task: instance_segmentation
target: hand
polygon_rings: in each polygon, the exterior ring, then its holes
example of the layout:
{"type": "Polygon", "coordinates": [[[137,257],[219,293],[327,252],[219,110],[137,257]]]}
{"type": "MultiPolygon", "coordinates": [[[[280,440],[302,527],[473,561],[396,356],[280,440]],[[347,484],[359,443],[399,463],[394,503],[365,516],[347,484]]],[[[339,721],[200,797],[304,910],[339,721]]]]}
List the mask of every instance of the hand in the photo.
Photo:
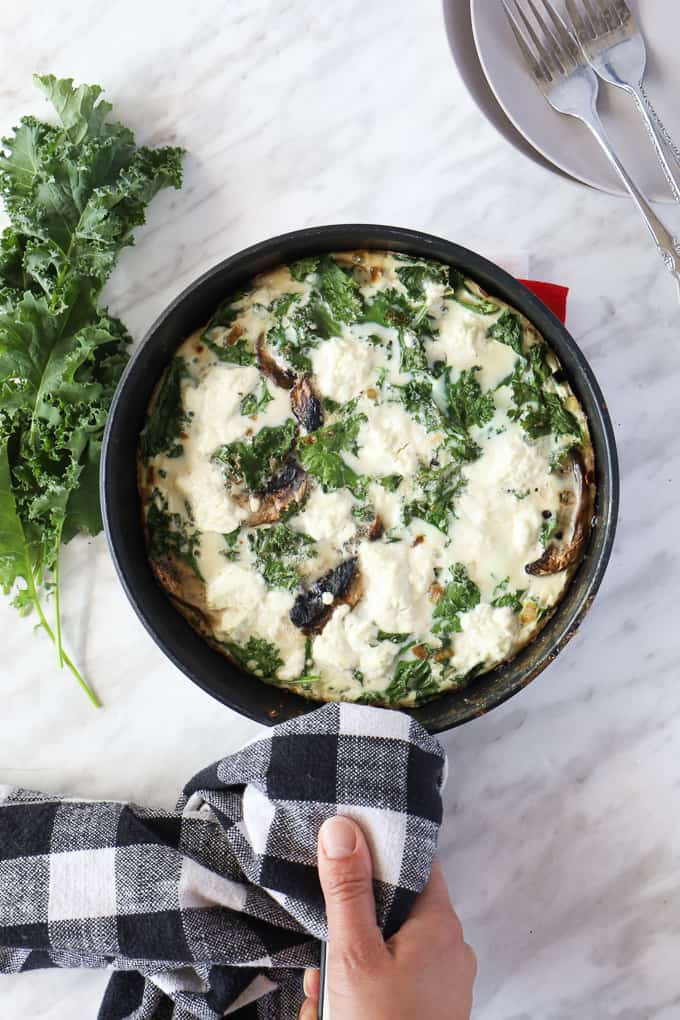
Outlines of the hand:
{"type": "MultiPolygon", "coordinates": [[[[469,1020],[472,1002],[472,988],[476,973],[476,956],[464,941],[462,927],[452,907],[439,861],[434,862],[431,876],[406,922],[387,943],[378,928],[372,885],[372,863],[369,849],[360,828],[352,821],[338,816],[324,823],[319,835],[318,868],[327,910],[329,934],[328,987],[332,1020],[469,1020]]],[[[319,991],[319,970],[306,970],[304,987],[307,997],[300,1014],[300,1020],[316,1020],[319,991]]]]}

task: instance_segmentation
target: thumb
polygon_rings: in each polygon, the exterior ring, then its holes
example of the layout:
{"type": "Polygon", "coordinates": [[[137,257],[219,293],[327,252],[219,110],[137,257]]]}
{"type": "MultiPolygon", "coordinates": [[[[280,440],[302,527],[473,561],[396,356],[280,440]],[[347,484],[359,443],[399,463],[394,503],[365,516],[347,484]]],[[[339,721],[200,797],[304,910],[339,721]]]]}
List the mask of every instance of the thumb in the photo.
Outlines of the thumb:
{"type": "Polygon", "coordinates": [[[372,885],[372,863],[369,849],[360,827],[348,818],[337,816],[326,821],[320,829],[318,864],[320,880],[327,910],[329,938],[332,965],[343,964],[351,966],[367,965],[386,949],[376,919],[376,908],[372,885]]]}

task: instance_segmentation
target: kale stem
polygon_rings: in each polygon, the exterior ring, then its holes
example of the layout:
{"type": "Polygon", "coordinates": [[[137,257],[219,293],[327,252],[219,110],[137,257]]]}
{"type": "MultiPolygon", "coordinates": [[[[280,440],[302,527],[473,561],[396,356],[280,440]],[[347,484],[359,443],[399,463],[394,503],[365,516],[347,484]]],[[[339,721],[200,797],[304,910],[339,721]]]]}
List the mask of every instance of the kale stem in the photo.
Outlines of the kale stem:
{"type": "Polygon", "coordinates": [[[56,547],[56,560],[54,570],[55,604],[56,630],[56,642],[60,669],[64,667],[64,653],[62,637],[61,612],[60,609],[60,575],[59,568],[60,562],[59,549],[59,545],[61,533],[61,528],[56,547]]]}
{"type": "MultiPolygon", "coordinates": [[[[32,565],[27,554],[26,559],[26,579],[40,623],[53,644],[57,644],[54,632],[45,616],[36,586],[32,565]]],[[[68,655],[61,648],[61,662],[68,668],[84,691],[94,707],[101,708],[101,703],[94,691],[87,683],[68,655]]]]}

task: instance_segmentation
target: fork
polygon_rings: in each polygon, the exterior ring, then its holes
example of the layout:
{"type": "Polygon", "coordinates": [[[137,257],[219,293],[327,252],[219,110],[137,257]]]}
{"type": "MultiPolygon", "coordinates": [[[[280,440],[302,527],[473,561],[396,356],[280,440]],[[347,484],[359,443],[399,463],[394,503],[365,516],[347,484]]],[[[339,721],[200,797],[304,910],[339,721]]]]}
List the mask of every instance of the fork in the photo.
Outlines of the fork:
{"type": "Polygon", "coordinates": [[[666,266],[674,278],[680,294],[680,244],[662,222],[621,162],[613,148],[597,111],[598,81],[583,52],[559,15],[548,0],[539,0],[550,24],[537,8],[533,0],[525,0],[533,18],[533,23],[517,0],[501,0],[515,38],[537,85],[548,103],[558,112],[569,115],[583,122],[596,138],[636,204],[666,266]]]}
{"type": "Polygon", "coordinates": [[[633,97],[655,149],[659,164],[676,201],[680,202],[680,181],[676,175],[680,162],[680,154],[647,96],[643,83],[647,57],[644,39],[625,0],[580,0],[581,11],[577,0],[565,0],[571,27],[591,66],[603,80],[623,90],[633,97]],[[677,165],[674,170],[669,159],[669,153],[677,165]]]}

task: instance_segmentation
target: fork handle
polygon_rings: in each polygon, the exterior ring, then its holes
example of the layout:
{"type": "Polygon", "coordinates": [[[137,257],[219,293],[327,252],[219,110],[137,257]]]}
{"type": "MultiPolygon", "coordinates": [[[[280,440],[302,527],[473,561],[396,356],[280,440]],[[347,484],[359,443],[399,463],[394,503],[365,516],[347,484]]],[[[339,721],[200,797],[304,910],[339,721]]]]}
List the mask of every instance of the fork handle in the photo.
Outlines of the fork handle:
{"type": "Polygon", "coordinates": [[[587,115],[579,115],[579,119],[590,129],[619,175],[638,208],[666,266],[675,280],[680,294],[680,244],[657,215],[619,159],[609,140],[606,130],[596,110],[592,108],[587,115]]]}
{"type": "Polygon", "coordinates": [[[637,87],[630,86],[626,89],[634,99],[648,134],[654,146],[662,172],[676,201],[680,203],[680,177],[677,172],[680,167],[680,153],[648,97],[641,82],[637,87]]]}

